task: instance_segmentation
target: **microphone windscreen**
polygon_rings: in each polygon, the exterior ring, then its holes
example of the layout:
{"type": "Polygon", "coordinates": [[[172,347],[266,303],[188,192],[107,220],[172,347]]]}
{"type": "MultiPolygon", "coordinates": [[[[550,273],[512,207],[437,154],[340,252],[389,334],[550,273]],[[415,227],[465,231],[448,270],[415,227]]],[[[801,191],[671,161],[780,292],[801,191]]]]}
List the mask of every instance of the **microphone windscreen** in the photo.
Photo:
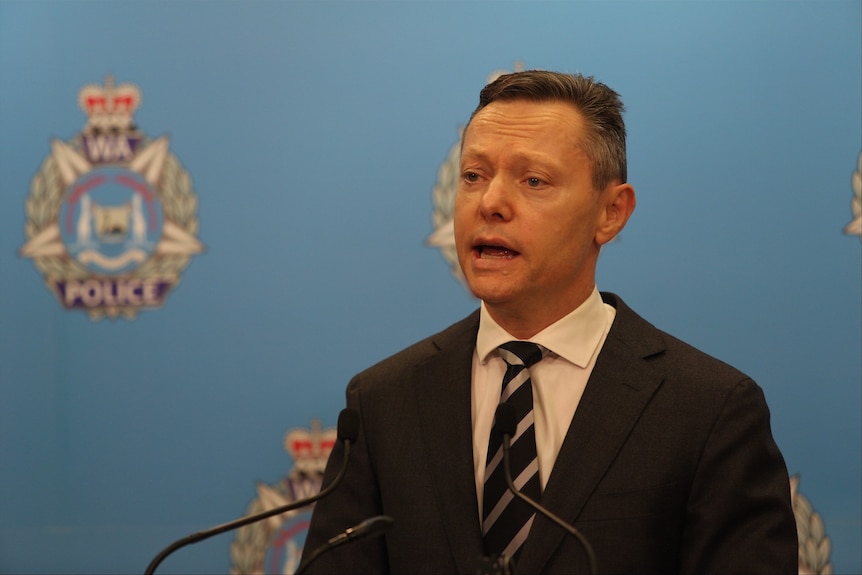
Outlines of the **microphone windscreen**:
{"type": "Polygon", "coordinates": [[[343,441],[348,440],[353,444],[358,437],[360,424],[359,419],[359,415],[357,411],[349,408],[345,408],[339,414],[337,426],[337,435],[339,439],[343,441]]]}
{"type": "Polygon", "coordinates": [[[507,435],[510,437],[514,437],[517,427],[517,420],[514,406],[506,403],[500,403],[496,410],[493,428],[494,432],[501,435],[507,435]]]}

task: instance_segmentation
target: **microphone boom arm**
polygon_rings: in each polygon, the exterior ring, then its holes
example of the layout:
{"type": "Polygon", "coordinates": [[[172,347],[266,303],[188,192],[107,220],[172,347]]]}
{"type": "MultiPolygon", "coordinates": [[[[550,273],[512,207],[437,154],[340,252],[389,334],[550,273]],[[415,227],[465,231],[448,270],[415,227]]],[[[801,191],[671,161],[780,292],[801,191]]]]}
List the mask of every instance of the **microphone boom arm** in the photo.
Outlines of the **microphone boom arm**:
{"type": "Polygon", "coordinates": [[[503,464],[505,477],[509,491],[515,496],[553,522],[569,534],[576,538],[587,554],[591,575],[595,575],[597,571],[597,561],[592,546],[578,530],[543,506],[518,490],[515,486],[511,475],[510,454],[510,442],[516,428],[516,421],[515,408],[511,405],[502,402],[496,410],[493,430],[502,435],[503,464]]]}
{"type": "Polygon", "coordinates": [[[214,536],[261,520],[309,505],[328,495],[338,486],[346,472],[347,464],[350,448],[350,439],[344,439],[344,461],[338,473],[329,486],[322,490],[312,497],[278,507],[253,515],[243,517],[190,535],[173,543],[162,550],[151,562],[145,571],[145,575],[153,575],[159,564],[168,556],[175,551],[188,545],[210,538],[214,536]]]}
{"type": "Polygon", "coordinates": [[[338,535],[328,540],[325,544],[320,546],[313,550],[307,558],[303,557],[300,562],[300,564],[294,575],[302,575],[308,568],[313,563],[323,555],[335,548],[362,538],[377,536],[381,535],[393,525],[394,521],[391,517],[380,515],[365,520],[360,524],[350,528],[338,535]]]}

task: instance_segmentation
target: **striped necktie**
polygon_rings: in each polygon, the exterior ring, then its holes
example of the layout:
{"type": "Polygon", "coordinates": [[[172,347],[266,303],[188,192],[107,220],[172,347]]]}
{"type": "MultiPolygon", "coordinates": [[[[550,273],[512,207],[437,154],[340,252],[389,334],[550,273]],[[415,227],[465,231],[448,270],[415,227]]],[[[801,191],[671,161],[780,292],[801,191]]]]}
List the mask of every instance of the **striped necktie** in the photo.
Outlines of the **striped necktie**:
{"type": "MultiPolygon", "coordinates": [[[[537,501],[541,498],[541,491],[535,437],[532,384],[528,368],[540,361],[547,350],[533,343],[522,341],[512,341],[498,347],[500,354],[508,366],[503,379],[501,401],[513,405],[518,419],[517,431],[511,439],[510,459],[512,476],[515,487],[529,497],[537,501]]],[[[532,525],[535,513],[530,506],[513,496],[507,487],[503,463],[502,440],[497,433],[491,433],[485,473],[483,504],[483,533],[486,554],[493,556],[505,556],[515,561],[532,525]]]]}

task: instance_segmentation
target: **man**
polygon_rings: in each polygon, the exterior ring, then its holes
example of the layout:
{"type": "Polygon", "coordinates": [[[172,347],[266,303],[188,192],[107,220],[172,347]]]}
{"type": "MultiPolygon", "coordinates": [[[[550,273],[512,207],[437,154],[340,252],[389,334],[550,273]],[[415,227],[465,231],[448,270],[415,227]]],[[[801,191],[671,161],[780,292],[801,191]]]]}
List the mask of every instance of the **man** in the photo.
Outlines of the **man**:
{"type": "MultiPolygon", "coordinates": [[[[786,467],[771,435],[768,410],[760,388],[745,375],[651,326],[613,294],[597,292],[594,275],[600,248],[621,232],[635,206],[635,191],[627,181],[623,106],[614,90],[587,77],[532,71],[506,75],[485,87],[464,134],[454,220],[458,259],[471,290],[482,301],[480,311],[357,375],[347,387],[347,404],[361,415],[361,428],[343,485],[315,508],[306,544],[306,555],[335,535],[365,519],[385,513],[395,521],[385,537],[358,541],[332,551],[310,566],[310,573],[475,573],[482,570],[480,558],[499,555],[514,562],[514,573],[587,573],[588,553],[578,540],[510,495],[495,476],[502,467],[499,435],[490,431],[498,403],[516,403],[518,428],[511,441],[516,484],[581,533],[594,551],[600,573],[796,573],[797,543],[786,467]]],[[[336,447],[324,483],[331,481],[343,455],[336,447]]]]}

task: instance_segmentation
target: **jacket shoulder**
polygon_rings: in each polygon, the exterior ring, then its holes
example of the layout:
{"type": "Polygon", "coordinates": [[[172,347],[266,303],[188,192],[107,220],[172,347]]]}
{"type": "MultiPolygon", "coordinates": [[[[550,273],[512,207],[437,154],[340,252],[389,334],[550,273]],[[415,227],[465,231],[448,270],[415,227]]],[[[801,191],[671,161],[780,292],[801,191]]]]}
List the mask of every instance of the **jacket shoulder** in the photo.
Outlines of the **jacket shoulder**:
{"type": "Polygon", "coordinates": [[[729,364],[658,328],[632,310],[619,296],[611,293],[602,293],[605,302],[615,307],[617,311],[615,320],[608,337],[613,339],[616,344],[621,345],[666,375],[672,374],[686,381],[699,381],[702,385],[709,381],[734,384],[750,378],[746,374],[729,364]]]}
{"type": "Polygon", "coordinates": [[[437,333],[423,339],[380,361],[357,374],[350,384],[355,385],[362,381],[364,385],[385,385],[389,382],[401,381],[405,374],[435,357],[442,352],[457,354],[472,354],[478,329],[479,319],[479,313],[477,309],[468,316],[437,333]]]}

